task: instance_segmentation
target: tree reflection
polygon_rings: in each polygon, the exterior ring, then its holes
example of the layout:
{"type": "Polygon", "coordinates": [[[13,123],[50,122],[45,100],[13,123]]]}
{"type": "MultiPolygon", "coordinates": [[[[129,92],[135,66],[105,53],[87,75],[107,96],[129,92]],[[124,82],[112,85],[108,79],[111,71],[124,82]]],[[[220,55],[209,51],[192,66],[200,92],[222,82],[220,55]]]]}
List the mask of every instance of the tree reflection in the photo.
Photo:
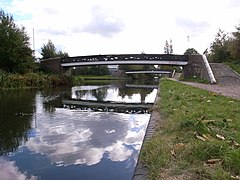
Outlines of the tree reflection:
{"type": "Polygon", "coordinates": [[[28,132],[31,128],[31,124],[32,116],[34,109],[34,104],[35,92],[33,91],[25,91],[21,90],[23,91],[2,91],[0,94],[0,110],[1,108],[0,115],[0,124],[1,122],[0,131],[0,156],[5,155],[16,150],[18,147],[20,145],[28,140],[28,132]]]}
{"type": "Polygon", "coordinates": [[[80,99],[89,92],[86,90],[80,90],[82,91],[79,90],[75,92],[76,98],[76,99],[80,99]]]}
{"type": "Polygon", "coordinates": [[[92,94],[97,100],[98,101],[102,101],[106,98],[107,94],[107,91],[109,87],[103,87],[101,88],[100,88],[92,90],[92,94]]]}
{"type": "MultiPolygon", "coordinates": [[[[152,92],[154,88],[147,88],[149,89],[143,88],[139,88],[135,87],[137,88],[128,87],[130,88],[126,87],[119,87],[119,97],[120,95],[123,99],[126,96],[132,97],[135,94],[140,94],[141,102],[141,103],[145,103],[145,100],[146,96],[152,92]]],[[[154,80],[156,79],[150,78],[150,76],[147,78],[143,78],[143,77],[138,79],[131,82],[131,84],[136,85],[157,85],[158,83],[159,82],[154,80]]]]}
{"type": "Polygon", "coordinates": [[[141,99],[141,103],[145,103],[145,99],[147,95],[151,93],[154,90],[152,89],[147,89],[133,88],[129,88],[123,87],[125,88],[119,88],[119,97],[120,95],[123,99],[125,96],[129,96],[130,97],[134,95],[135,94],[140,94],[141,99]]]}
{"type": "Polygon", "coordinates": [[[71,92],[69,88],[66,88],[62,87],[60,88],[54,88],[44,89],[45,90],[41,91],[41,95],[43,98],[43,106],[44,110],[50,113],[54,112],[55,111],[55,107],[62,107],[62,99],[67,98],[69,98],[71,96],[71,92]]]}

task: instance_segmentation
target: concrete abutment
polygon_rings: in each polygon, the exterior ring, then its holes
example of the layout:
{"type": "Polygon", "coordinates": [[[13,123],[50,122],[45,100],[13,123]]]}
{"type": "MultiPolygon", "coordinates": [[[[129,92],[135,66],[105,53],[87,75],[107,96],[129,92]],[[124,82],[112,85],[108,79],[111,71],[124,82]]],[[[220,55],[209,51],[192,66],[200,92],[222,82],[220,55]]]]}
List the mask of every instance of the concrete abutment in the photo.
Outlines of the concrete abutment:
{"type": "Polygon", "coordinates": [[[62,67],[61,64],[61,57],[55,57],[57,58],[52,58],[46,59],[41,61],[41,68],[45,70],[54,74],[65,75],[70,76],[71,74],[71,67],[62,67]]]}
{"type": "Polygon", "coordinates": [[[189,55],[189,60],[187,65],[183,67],[183,73],[184,79],[195,78],[203,79],[212,84],[216,83],[216,81],[211,68],[205,55],[189,55]]]}

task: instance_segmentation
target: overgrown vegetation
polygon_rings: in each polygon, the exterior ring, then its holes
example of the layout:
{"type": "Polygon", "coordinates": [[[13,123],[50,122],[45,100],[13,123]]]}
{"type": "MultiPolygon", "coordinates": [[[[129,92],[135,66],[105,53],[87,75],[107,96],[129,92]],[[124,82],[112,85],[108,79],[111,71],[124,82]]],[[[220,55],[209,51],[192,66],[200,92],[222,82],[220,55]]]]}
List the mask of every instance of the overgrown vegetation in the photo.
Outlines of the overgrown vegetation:
{"type": "Polygon", "coordinates": [[[240,26],[237,26],[235,32],[227,33],[220,29],[219,30],[213,42],[210,47],[210,52],[208,53],[206,52],[210,61],[213,62],[231,62],[238,65],[240,64],[240,26]]]}
{"type": "Polygon", "coordinates": [[[71,79],[69,79],[69,77],[64,76],[52,75],[40,73],[31,73],[19,74],[7,73],[3,71],[0,70],[0,89],[4,89],[23,88],[28,88],[47,87],[54,87],[59,86],[68,85],[71,83],[71,79]]]}
{"type": "Polygon", "coordinates": [[[148,169],[150,179],[161,179],[161,177],[186,177],[188,179],[231,179],[240,175],[240,120],[240,112],[239,114],[240,101],[218,95],[214,93],[192,87],[176,82],[164,79],[160,82],[161,91],[160,93],[161,99],[158,105],[158,109],[162,119],[156,132],[153,138],[148,141],[144,145],[140,160],[148,169]]]}
{"type": "MultiPolygon", "coordinates": [[[[68,77],[54,75],[44,74],[38,71],[38,65],[34,62],[33,52],[30,47],[29,37],[26,33],[24,27],[19,27],[14,23],[14,19],[11,15],[6,13],[2,10],[0,10],[0,72],[0,89],[19,88],[30,88],[43,87],[50,86],[51,87],[64,85],[72,83],[68,77]]],[[[43,55],[46,55],[50,50],[54,50],[53,55],[62,56],[66,56],[67,54],[60,51],[56,54],[54,45],[49,40],[49,44],[46,45],[41,49],[46,51],[44,51],[43,55]]]]}
{"type": "Polygon", "coordinates": [[[24,73],[33,71],[35,63],[34,62],[33,55],[32,57],[33,52],[29,46],[30,46],[29,37],[26,33],[24,27],[19,28],[14,22],[13,17],[2,10],[0,10],[0,69],[1,69],[7,72],[18,73],[24,73]]]}
{"type": "Polygon", "coordinates": [[[240,74],[240,62],[225,62],[225,64],[226,64],[234,70],[239,74],[240,74]]]}

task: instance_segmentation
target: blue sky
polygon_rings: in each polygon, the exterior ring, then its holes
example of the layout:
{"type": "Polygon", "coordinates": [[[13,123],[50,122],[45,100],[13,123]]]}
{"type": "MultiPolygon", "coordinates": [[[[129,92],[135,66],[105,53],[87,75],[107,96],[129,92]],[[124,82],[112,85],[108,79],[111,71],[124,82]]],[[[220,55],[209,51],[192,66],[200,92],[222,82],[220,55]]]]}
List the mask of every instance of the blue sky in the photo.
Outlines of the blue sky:
{"type": "Polygon", "coordinates": [[[240,0],[194,0],[130,0],[93,0],[89,1],[83,0],[17,0],[0,0],[0,7],[6,12],[12,14],[17,24],[25,27],[33,44],[33,28],[34,32],[36,55],[40,57],[39,51],[42,46],[47,43],[49,38],[53,42],[58,49],[68,52],[72,56],[96,54],[137,53],[145,52],[146,53],[163,53],[165,41],[172,39],[174,53],[179,54],[183,54],[188,47],[192,47],[201,53],[210,46],[215,37],[219,28],[227,32],[236,31],[235,26],[240,24],[240,0]]]}
{"type": "Polygon", "coordinates": [[[11,14],[14,18],[15,21],[27,20],[31,20],[32,18],[31,14],[29,14],[19,11],[12,10],[12,7],[11,9],[13,2],[13,0],[0,0],[0,4],[1,4],[0,8],[4,10],[6,14],[7,13],[11,14]]]}

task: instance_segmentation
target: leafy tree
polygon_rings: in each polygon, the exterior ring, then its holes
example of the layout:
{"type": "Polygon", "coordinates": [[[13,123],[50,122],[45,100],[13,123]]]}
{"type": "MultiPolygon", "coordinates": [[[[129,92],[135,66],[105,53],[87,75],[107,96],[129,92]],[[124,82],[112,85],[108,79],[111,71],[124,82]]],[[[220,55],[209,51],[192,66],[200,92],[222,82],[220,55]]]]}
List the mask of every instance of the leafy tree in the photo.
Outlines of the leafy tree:
{"type": "Polygon", "coordinates": [[[58,56],[63,57],[69,57],[68,53],[67,52],[63,52],[60,50],[57,54],[58,56]]]}
{"type": "Polygon", "coordinates": [[[50,41],[49,39],[47,44],[43,44],[43,47],[41,49],[41,55],[43,56],[42,59],[46,59],[50,58],[57,57],[56,49],[54,44],[53,44],[51,40],[50,41]]]}
{"type": "Polygon", "coordinates": [[[8,72],[23,73],[31,71],[34,67],[33,51],[31,50],[29,40],[30,39],[26,33],[24,27],[19,28],[14,22],[14,20],[12,16],[6,13],[2,10],[0,10],[0,68],[3,70],[8,72]]]}
{"type": "Polygon", "coordinates": [[[68,57],[68,53],[60,51],[57,52],[57,50],[55,46],[50,39],[49,41],[48,39],[48,43],[47,44],[43,44],[43,47],[41,49],[41,55],[43,56],[42,59],[45,59],[57,57],[68,57]]]}
{"type": "Polygon", "coordinates": [[[199,54],[197,50],[193,48],[189,48],[185,51],[184,55],[198,55],[199,54]]]}
{"type": "Polygon", "coordinates": [[[215,38],[215,41],[211,44],[210,49],[210,55],[209,57],[210,61],[215,62],[221,62],[225,61],[230,58],[229,46],[230,42],[229,36],[220,29],[219,30],[215,38]]]}
{"type": "Polygon", "coordinates": [[[232,33],[233,36],[229,45],[229,51],[232,58],[233,59],[236,61],[240,62],[240,27],[236,27],[237,31],[232,33]]]}

